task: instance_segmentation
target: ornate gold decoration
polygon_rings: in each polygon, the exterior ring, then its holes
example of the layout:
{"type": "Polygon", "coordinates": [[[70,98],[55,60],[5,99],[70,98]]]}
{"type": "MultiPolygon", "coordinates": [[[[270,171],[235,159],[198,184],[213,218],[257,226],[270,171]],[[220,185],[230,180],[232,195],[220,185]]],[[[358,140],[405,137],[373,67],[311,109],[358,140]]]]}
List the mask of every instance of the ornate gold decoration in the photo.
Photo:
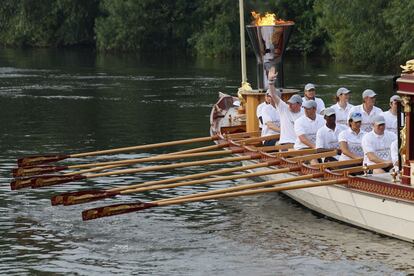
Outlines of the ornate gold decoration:
{"type": "Polygon", "coordinates": [[[402,96],[401,101],[402,104],[404,108],[404,113],[409,113],[411,112],[410,97],[408,96],[402,96]]]}
{"type": "Polygon", "coordinates": [[[407,132],[406,123],[403,128],[400,132],[401,145],[399,151],[401,158],[402,165],[406,163],[406,141],[407,143],[406,132],[407,132]]]}
{"type": "Polygon", "coordinates": [[[246,91],[247,92],[252,91],[251,85],[247,82],[242,82],[242,85],[238,90],[237,94],[240,101],[242,107],[245,106],[246,102],[244,98],[241,93],[246,91]]]}
{"type": "Polygon", "coordinates": [[[409,74],[413,74],[414,72],[414,59],[406,61],[406,65],[400,65],[400,67],[404,70],[401,72],[409,74]]]}

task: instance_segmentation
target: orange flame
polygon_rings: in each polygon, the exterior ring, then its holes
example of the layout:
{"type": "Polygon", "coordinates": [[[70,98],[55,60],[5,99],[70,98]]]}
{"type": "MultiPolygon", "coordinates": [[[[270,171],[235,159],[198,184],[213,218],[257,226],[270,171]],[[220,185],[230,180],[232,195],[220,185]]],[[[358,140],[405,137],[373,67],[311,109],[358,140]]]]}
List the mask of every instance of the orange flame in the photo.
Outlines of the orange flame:
{"type": "Polygon", "coordinates": [[[253,23],[254,23],[255,26],[271,26],[275,25],[289,23],[293,21],[286,21],[281,19],[277,19],[277,18],[276,14],[267,12],[266,11],[265,15],[261,15],[261,14],[254,11],[251,12],[251,13],[254,19],[253,23]]]}

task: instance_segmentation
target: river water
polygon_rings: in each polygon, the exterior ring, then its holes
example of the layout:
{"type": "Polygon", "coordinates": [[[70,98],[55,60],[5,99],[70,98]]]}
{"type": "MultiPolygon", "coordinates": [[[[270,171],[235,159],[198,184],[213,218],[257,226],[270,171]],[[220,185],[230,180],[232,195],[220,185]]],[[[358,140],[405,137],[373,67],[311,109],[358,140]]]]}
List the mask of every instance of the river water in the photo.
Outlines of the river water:
{"type": "MultiPolygon", "coordinates": [[[[212,60],[188,58],[175,55],[144,57],[128,55],[98,55],[90,50],[0,50],[0,178],[0,274],[24,275],[28,274],[49,275],[71,274],[88,275],[132,274],[139,275],[352,275],[356,274],[377,275],[403,275],[414,273],[414,257],[412,244],[372,233],[316,215],[281,194],[272,194],[149,209],[145,211],[83,222],[80,215],[82,210],[103,205],[140,200],[146,201],[236,184],[231,181],[196,187],[185,187],[163,191],[155,191],[92,203],[67,207],[51,207],[49,198],[56,193],[93,188],[105,188],[221,168],[229,165],[214,165],[115,177],[98,178],[43,189],[10,191],[10,170],[18,157],[30,154],[60,152],[72,153],[205,136],[209,133],[209,113],[219,91],[235,94],[240,82],[239,60],[212,60]]],[[[352,103],[359,103],[362,89],[373,88],[379,95],[379,106],[385,108],[392,89],[392,74],[366,72],[324,60],[286,57],[286,86],[301,89],[306,82],[316,82],[318,94],[328,103],[332,103],[332,97],[339,86],[346,86],[353,91],[352,103]]],[[[115,158],[134,158],[189,148],[188,145],[142,152],[117,154],[115,158]]],[[[249,59],[249,78],[254,85],[254,59],[249,59]]],[[[105,156],[88,159],[92,162],[110,157],[105,156]]]]}

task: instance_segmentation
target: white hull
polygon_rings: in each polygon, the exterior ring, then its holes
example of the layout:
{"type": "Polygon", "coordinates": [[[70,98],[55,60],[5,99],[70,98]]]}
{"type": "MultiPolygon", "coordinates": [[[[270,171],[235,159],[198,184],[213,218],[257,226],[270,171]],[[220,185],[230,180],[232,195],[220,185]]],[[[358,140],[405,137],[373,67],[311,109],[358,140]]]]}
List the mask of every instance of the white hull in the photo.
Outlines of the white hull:
{"type": "MultiPolygon", "coordinates": [[[[414,242],[414,204],[400,200],[393,199],[365,192],[358,191],[339,186],[325,186],[296,190],[284,191],[284,193],[291,198],[308,208],[319,213],[338,220],[369,230],[386,235],[411,242],[414,242]]],[[[261,177],[265,180],[272,180],[295,177],[295,173],[288,173],[261,177]]],[[[309,180],[301,182],[309,182],[309,180]]]]}

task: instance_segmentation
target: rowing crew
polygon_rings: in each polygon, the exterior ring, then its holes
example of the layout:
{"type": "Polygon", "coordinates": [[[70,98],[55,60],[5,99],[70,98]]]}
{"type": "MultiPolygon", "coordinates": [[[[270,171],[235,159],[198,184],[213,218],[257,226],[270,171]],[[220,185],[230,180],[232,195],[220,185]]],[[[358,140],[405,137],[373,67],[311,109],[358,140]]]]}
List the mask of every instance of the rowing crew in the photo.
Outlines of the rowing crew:
{"type": "MultiPolygon", "coordinates": [[[[372,90],[368,89],[362,93],[363,103],[357,106],[353,106],[348,103],[350,90],[343,88],[337,89],[337,103],[326,109],[323,101],[315,96],[315,87],[312,83],[305,86],[305,97],[303,98],[296,94],[292,96],[285,104],[281,99],[270,80],[265,102],[258,110],[258,114],[262,127],[262,136],[267,136],[280,132],[279,144],[290,144],[295,149],[315,148],[320,149],[340,149],[337,156],[332,159],[340,160],[354,159],[364,157],[364,164],[369,164],[388,162],[391,167],[384,169],[376,169],[373,173],[382,173],[397,165],[398,160],[397,129],[397,103],[401,99],[396,94],[390,98],[390,110],[386,112],[375,106],[376,93],[372,90]]],[[[274,145],[276,140],[265,141],[265,145],[274,145]]],[[[269,80],[273,79],[269,74],[269,80]]]]}

